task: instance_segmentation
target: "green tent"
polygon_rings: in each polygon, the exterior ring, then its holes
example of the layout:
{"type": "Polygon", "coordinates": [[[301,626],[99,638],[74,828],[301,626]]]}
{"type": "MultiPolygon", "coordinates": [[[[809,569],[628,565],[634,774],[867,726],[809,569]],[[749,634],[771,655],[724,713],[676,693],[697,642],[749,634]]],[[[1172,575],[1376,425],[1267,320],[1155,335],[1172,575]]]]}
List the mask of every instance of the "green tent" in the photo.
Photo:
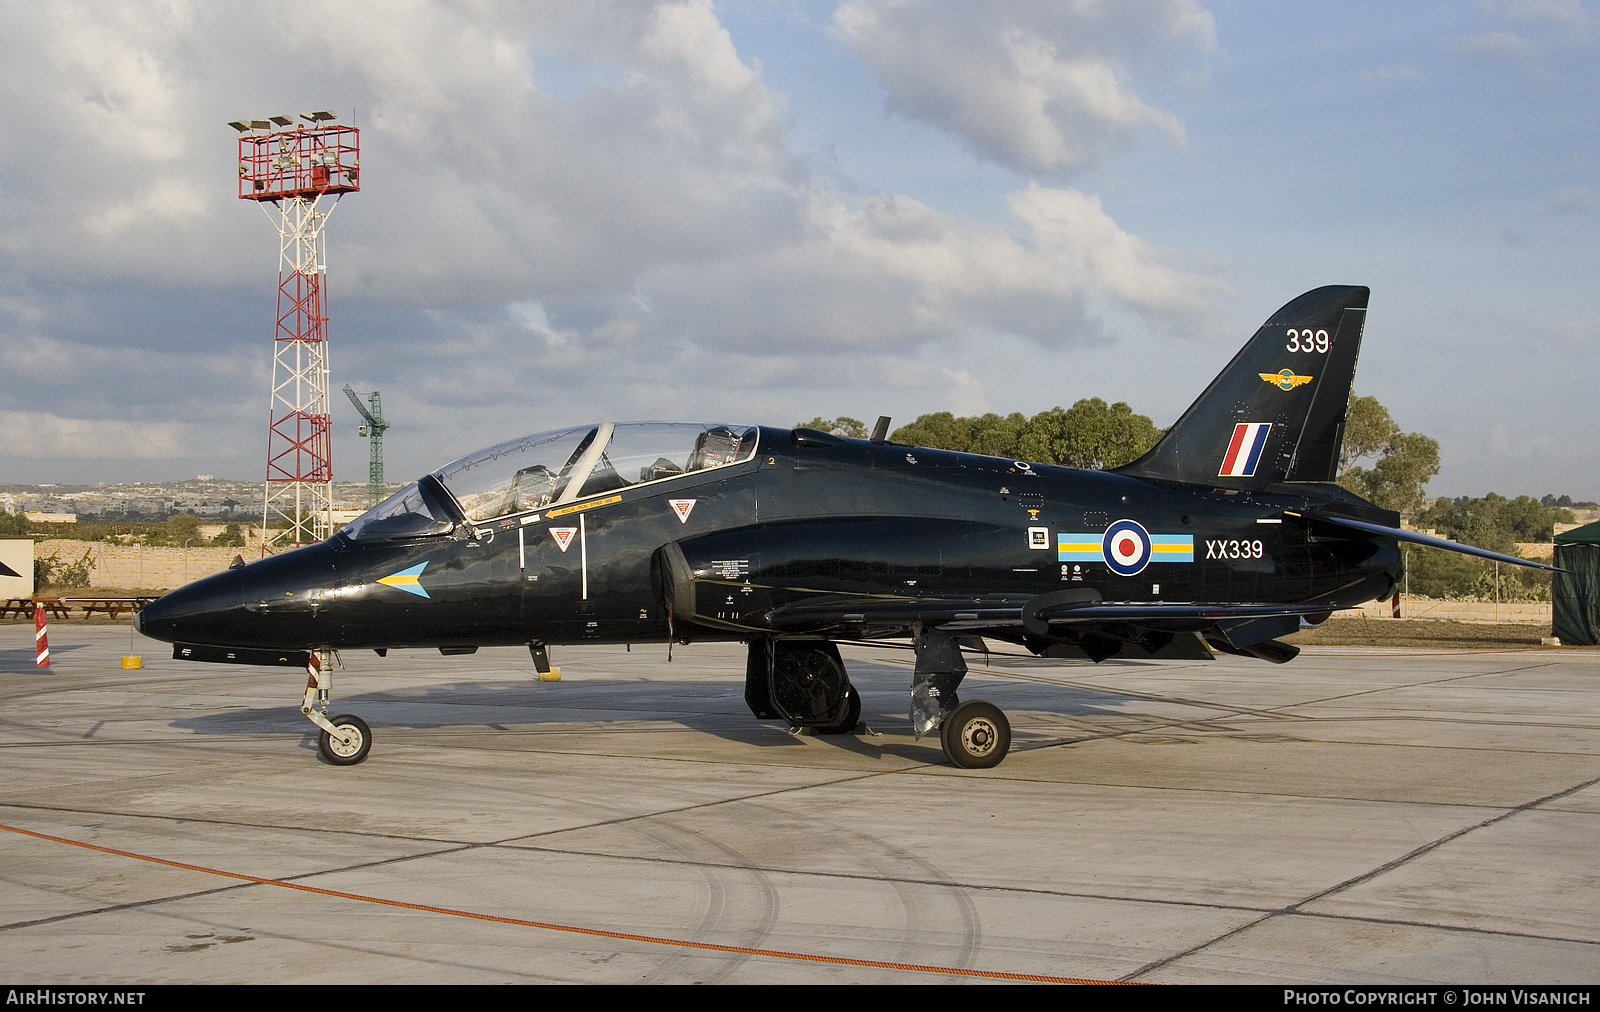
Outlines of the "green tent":
{"type": "Polygon", "coordinates": [[[1563,644],[1580,645],[1600,645],[1600,522],[1595,522],[1555,536],[1555,565],[1565,571],[1553,574],[1552,593],[1553,611],[1552,632],[1563,644]]]}

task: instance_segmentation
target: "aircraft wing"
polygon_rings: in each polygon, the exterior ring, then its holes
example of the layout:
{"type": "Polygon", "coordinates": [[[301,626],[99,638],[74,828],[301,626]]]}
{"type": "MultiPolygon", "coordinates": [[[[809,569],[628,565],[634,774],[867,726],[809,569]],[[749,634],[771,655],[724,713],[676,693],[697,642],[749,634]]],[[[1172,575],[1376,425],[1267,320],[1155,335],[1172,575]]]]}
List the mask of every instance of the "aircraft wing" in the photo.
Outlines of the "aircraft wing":
{"type": "Polygon", "coordinates": [[[1015,626],[1035,635],[1048,637],[1052,626],[1077,626],[1116,622],[1150,625],[1169,623],[1196,626],[1229,621],[1278,617],[1324,616],[1333,609],[1326,602],[1267,603],[1180,602],[1162,603],[1102,601],[1094,590],[1071,590],[1025,598],[865,598],[819,593],[814,599],[783,605],[768,612],[767,619],[773,629],[795,632],[817,630],[820,626],[901,625],[916,622],[954,631],[971,632],[1015,626]]]}

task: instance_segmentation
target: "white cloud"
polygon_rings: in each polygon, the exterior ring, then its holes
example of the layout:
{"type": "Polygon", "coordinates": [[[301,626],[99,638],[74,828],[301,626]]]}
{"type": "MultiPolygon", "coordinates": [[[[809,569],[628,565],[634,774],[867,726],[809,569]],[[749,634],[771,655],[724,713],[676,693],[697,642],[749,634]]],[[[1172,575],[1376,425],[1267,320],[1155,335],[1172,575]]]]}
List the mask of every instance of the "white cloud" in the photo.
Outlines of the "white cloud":
{"type": "Polygon", "coordinates": [[[991,406],[980,382],[976,381],[967,370],[952,370],[947,368],[942,370],[949,379],[948,399],[950,412],[959,416],[971,416],[985,414],[991,410],[991,406]]]}
{"type": "Polygon", "coordinates": [[[1552,436],[1545,434],[1524,438],[1514,438],[1506,425],[1496,425],[1491,430],[1488,449],[1489,455],[1495,458],[1518,460],[1561,457],[1563,453],[1563,443],[1552,436]]]}
{"type": "Polygon", "coordinates": [[[1553,196],[1552,205],[1555,210],[1562,213],[1578,213],[1593,210],[1595,206],[1595,193],[1587,187],[1573,186],[1561,189],[1553,196]]]}
{"type": "MultiPolygon", "coordinates": [[[[738,52],[708,0],[541,6],[416,1],[373,13],[329,0],[297,0],[265,20],[250,6],[152,0],[144,4],[6,4],[9,31],[0,37],[0,184],[0,367],[25,380],[6,389],[0,404],[62,446],[78,437],[70,419],[128,417],[128,455],[157,460],[194,423],[206,431],[190,448],[253,461],[264,420],[277,238],[257,208],[236,200],[232,119],[331,107],[362,128],[362,192],[348,196],[328,225],[334,380],[379,386],[397,421],[394,449],[404,454],[406,425],[443,444],[491,422],[496,436],[560,422],[557,412],[645,417],[711,411],[760,419],[840,386],[912,385],[976,405],[983,391],[911,359],[930,348],[959,349],[1001,334],[1058,348],[1106,341],[1103,309],[1186,332],[1224,291],[1211,279],[1168,267],[1160,250],[1121,229],[1091,194],[1037,185],[1010,195],[1010,227],[949,214],[904,196],[844,193],[789,150],[786,102],[738,52]]],[[[1189,0],[1149,1],[1117,17],[1085,4],[1059,15],[1001,2],[979,10],[987,43],[960,48],[946,29],[926,25],[974,111],[1025,91],[1029,158],[1065,167],[1083,164],[1146,125],[1181,138],[1181,125],[1132,94],[1123,62],[1163,45],[1191,51],[1212,45],[1210,16],[1189,0]]],[[[227,472],[202,458],[191,470],[227,472]]]]}
{"type": "Polygon", "coordinates": [[[1531,59],[1537,55],[1537,49],[1531,41],[1513,33],[1500,31],[1481,34],[1463,39],[1461,43],[1463,49],[1471,55],[1484,59],[1531,59]]]}
{"type": "Polygon", "coordinates": [[[1487,11],[1508,18],[1533,22],[1547,22],[1564,27],[1569,38],[1578,39],[1587,37],[1589,22],[1587,11],[1577,0],[1482,0],[1481,6],[1487,11]]]}
{"type": "Polygon", "coordinates": [[[1024,174],[1068,172],[1094,164],[1146,128],[1155,128],[1175,144],[1184,144],[1183,126],[1173,114],[1149,105],[1130,90],[1126,66],[1157,50],[1163,58],[1215,46],[1213,17],[1193,0],[1145,0],[1114,5],[1089,2],[1042,4],[1025,0],[976,0],[955,4],[902,0],[845,0],[836,11],[835,29],[877,73],[892,111],[930,123],[962,138],[980,155],[1024,174]]]}
{"type": "Polygon", "coordinates": [[[1600,340],[1600,327],[1594,323],[1570,320],[1550,320],[1539,326],[1536,333],[1546,341],[1554,344],[1567,346],[1593,344],[1600,340]]]}
{"type": "Polygon", "coordinates": [[[1381,66],[1362,71],[1360,76],[1365,80],[1389,81],[1394,80],[1407,80],[1414,79],[1418,76],[1418,72],[1414,66],[1402,64],[1393,66],[1381,66]]]}
{"type": "Polygon", "coordinates": [[[128,458],[146,460],[184,457],[190,452],[178,438],[178,424],[174,422],[149,423],[118,419],[96,419],[68,418],[49,413],[0,410],[0,429],[6,432],[6,457],[28,459],[53,458],[128,458]]]}

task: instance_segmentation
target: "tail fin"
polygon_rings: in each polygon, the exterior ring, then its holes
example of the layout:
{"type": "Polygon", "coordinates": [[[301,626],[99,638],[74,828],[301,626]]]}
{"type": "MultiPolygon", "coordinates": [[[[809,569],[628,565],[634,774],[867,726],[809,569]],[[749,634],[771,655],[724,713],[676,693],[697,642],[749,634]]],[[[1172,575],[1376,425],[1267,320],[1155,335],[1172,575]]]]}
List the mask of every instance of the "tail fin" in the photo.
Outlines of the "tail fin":
{"type": "Polygon", "coordinates": [[[1366,316],[1369,288],[1355,286],[1327,286],[1306,293],[1281,308],[1260,329],[1154,447],[1141,458],[1114,470],[1126,475],[1255,490],[1282,481],[1331,481],[1336,479],[1346,412],[1366,316]]]}

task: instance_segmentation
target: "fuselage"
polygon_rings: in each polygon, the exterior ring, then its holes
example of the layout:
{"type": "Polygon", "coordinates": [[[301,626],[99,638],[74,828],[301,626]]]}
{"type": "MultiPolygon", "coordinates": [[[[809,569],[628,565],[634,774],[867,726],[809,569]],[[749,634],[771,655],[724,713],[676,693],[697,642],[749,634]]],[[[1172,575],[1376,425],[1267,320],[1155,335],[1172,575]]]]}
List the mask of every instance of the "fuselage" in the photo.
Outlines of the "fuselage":
{"type": "MultiPolygon", "coordinates": [[[[1320,602],[1332,610],[1387,595],[1401,571],[1396,544],[1383,538],[1319,539],[1285,513],[1336,503],[1342,511],[1392,521],[1393,515],[1327,485],[1276,486],[1266,492],[1205,488],[1051,465],[763,427],[736,459],[706,467],[641,472],[641,480],[533,506],[507,498],[510,511],[476,520],[459,501],[446,503],[455,517],[425,530],[353,537],[349,528],[324,541],[200,580],[159,599],[138,617],[142,633],[173,642],[280,649],[437,647],[705,638],[744,639],[803,630],[807,603],[828,602],[817,628],[834,629],[851,602],[904,601],[909,616],[925,601],[970,601],[975,610],[1075,587],[1093,588],[1105,602],[1320,602]],[[778,628],[772,616],[787,611],[791,621],[778,628]]],[[[904,620],[862,626],[878,634],[899,634],[904,620]]],[[[433,498],[450,493],[430,477],[433,498]]]]}

